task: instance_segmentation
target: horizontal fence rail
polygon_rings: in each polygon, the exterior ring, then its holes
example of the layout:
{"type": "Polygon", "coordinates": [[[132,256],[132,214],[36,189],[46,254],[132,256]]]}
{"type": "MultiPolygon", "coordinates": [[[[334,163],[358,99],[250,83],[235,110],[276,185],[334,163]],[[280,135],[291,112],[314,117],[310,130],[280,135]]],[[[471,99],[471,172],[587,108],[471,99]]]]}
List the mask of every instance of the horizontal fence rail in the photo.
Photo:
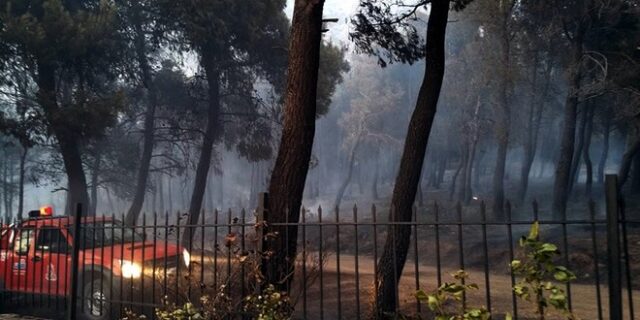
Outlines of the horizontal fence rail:
{"type": "Polygon", "coordinates": [[[513,218],[508,203],[505,221],[488,220],[484,202],[474,207],[455,206],[452,212],[436,204],[415,209],[411,222],[388,222],[388,211],[373,206],[364,210],[355,206],[348,212],[337,210],[303,209],[298,223],[270,223],[262,220],[261,209],[253,210],[201,212],[199,224],[186,224],[187,215],[182,213],[143,215],[137,226],[125,226],[121,215],[82,218],[79,230],[72,229],[74,218],[47,218],[28,220],[18,229],[5,228],[3,234],[14,233],[1,245],[0,270],[4,272],[2,310],[41,312],[51,318],[62,318],[69,315],[70,302],[75,301],[77,314],[88,314],[97,319],[118,319],[133,313],[155,318],[155,309],[165,309],[190,303],[207,311],[211,319],[250,318],[253,312],[246,302],[264,293],[259,271],[270,261],[262,250],[264,240],[275,235],[265,234],[264,225],[298,228],[298,253],[288,297],[295,319],[327,319],[370,318],[374,311],[377,283],[374,279],[379,267],[376,263],[387,235],[401,225],[411,228],[410,249],[396,293],[399,313],[430,318],[429,308],[415,297],[418,290],[432,292],[443,283],[453,281],[449,274],[464,269],[469,275],[466,283],[476,283],[480,289],[464,294],[464,306],[486,306],[498,320],[508,312],[518,318],[527,319],[533,317],[533,306],[515,297],[511,286],[519,279],[510,271],[509,263],[520,256],[518,241],[535,221],[540,222],[542,240],[557,244],[561,252],[559,263],[574,271],[578,279],[565,287],[570,308],[582,319],[609,319],[617,311],[625,319],[633,319],[640,282],[633,274],[639,270],[640,223],[624,217],[624,210],[614,213],[616,217],[598,217],[594,203],[590,203],[588,217],[579,219],[540,219],[536,203],[529,218],[513,218]],[[77,249],[77,268],[73,268],[73,248],[77,249]],[[77,277],[77,290],[71,290],[72,277],[77,277]]]}

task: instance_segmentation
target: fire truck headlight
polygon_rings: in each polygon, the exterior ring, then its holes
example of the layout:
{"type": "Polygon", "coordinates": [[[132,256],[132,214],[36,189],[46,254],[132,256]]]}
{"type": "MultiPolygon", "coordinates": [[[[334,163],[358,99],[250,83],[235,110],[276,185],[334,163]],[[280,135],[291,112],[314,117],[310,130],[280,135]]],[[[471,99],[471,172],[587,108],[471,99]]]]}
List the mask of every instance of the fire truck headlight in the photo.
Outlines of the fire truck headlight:
{"type": "Polygon", "coordinates": [[[122,276],[125,278],[140,278],[142,274],[142,270],[141,266],[137,263],[131,261],[125,260],[120,260],[121,270],[122,276]]]}
{"type": "Polygon", "coordinates": [[[190,262],[191,259],[190,254],[187,250],[188,249],[183,249],[182,253],[184,262],[187,267],[189,266],[190,262]]]}

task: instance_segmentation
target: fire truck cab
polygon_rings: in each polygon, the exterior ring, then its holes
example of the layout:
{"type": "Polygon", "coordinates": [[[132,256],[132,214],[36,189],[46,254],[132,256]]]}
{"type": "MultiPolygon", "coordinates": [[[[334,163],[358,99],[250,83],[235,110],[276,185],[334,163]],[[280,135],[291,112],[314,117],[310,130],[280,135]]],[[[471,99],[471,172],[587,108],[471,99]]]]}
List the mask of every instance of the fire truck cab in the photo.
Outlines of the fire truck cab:
{"type": "MultiPolygon", "coordinates": [[[[115,301],[122,303],[128,298],[122,295],[138,295],[143,294],[145,277],[151,284],[161,273],[165,276],[179,265],[188,266],[190,259],[189,252],[178,245],[154,238],[154,242],[147,240],[145,235],[123,225],[120,221],[105,217],[87,217],[81,219],[78,260],[78,315],[84,319],[107,319],[113,316],[112,307],[115,301]]],[[[72,246],[74,242],[73,226],[74,218],[66,216],[53,216],[50,208],[46,207],[29,213],[29,218],[15,225],[3,226],[0,232],[0,291],[6,299],[36,296],[47,296],[51,298],[68,298],[71,290],[72,246]]]]}

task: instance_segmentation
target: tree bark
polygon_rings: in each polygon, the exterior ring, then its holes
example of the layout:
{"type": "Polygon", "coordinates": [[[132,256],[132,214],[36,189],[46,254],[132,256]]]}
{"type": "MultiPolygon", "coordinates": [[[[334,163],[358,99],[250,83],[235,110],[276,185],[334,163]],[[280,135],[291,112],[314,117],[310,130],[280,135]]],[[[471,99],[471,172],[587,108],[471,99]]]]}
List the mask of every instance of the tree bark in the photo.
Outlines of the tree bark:
{"type": "Polygon", "coordinates": [[[8,174],[8,164],[9,160],[7,151],[5,148],[4,155],[2,180],[3,190],[3,202],[5,217],[6,221],[9,221],[12,217],[10,212],[9,197],[10,199],[9,191],[10,185],[9,187],[8,174]]]}
{"type": "Polygon", "coordinates": [[[147,185],[149,178],[149,170],[154,146],[155,128],[155,114],[157,103],[157,93],[154,87],[150,66],[148,61],[145,35],[140,24],[139,8],[135,5],[134,14],[137,23],[135,24],[136,34],[136,53],[139,66],[142,76],[143,85],[148,96],[147,107],[145,113],[144,132],[142,152],[137,173],[136,190],[130,207],[127,213],[125,221],[127,225],[131,226],[135,225],[141,210],[147,191],[147,185]]]}
{"type": "Polygon", "coordinates": [[[96,215],[98,198],[98,181],[100,169],[100,156],[99,151],[97,151],[94,160],[91,170],[91,199],[90,206],[88,209],[88,214],[92,215],[96,215]]]}
{"type": "MultiPolygon", "coordinates": [[[[219,91],[220,73],[215,64],[215,59],[210,52],[203,52],[202,61],[208,84],[209,108],[208,106],[207,124],[202,143],[201,151],[195,174],[193,191],[191,195],[187,222],[190,226],[198,224],[207,182],[208,173],[210,168],[214,144],[220,137],[222,132],[220,119],[220,93],[219,91]]],[[[186,228],[182,241],[183,246],[190,248],[194,232],[194,228],[186,228]]]]}
{"type": "Polygon", "coordinates": [[[310,161],[315,132],[316,102],[324,0],[295,0],[289,47],[286,92],[284,100],[284,119],[281,139],[269,186],[268,222],[272,223],[268,230],[280,235],[267,244],[267,250],[273,253],[265,273],[267,283],[275,284],[281,289],[289,289],[297,248],[297,227],[277,226],[272,224],[284,222],[298,223],[302,198],[310,161]]]}
{"type": "MultiPolygon", "coordinates": [[[[389,222],[409,222],[412,218],[412,208],[420,178],[431,129],[436,111],[445,68],[445,38],[450,0],[433,0],[427,26],[425,75],[417,98],[416,105],[409,124],[400,165],[393,191],[389,218],[389,222]]],[[[378,316],[383,317],[390,314],[395,315],[398,307],[398,283],[406,261],[411,234],[411,227],[407,225],[395,225],[389,227],[382,254],[379,261],[376,276],[377,287],[376,298],[376,311],[378,316]]]]}
{"type": "Polygon", "coordinates": [[[423,207],[424,205],[424,198],[422,184],[422,178],[420,178],[419,181],[417,189],[417,201],[418,207],[423,207]]]}
{"type": "Polygon", "coordinates": [[[15,184],[15,165],[11,156],[8,160],[7,173],[7,189],[5,193],[6,205],[6,211],[9,216],[13,216],[13,203],[15,196],[15,190],[14,192],[15,184]]]}
{"type": "Polygon", "coordinates": [[[55,66],[43,63],[38,63],[38,75],[36,80],[38,88],[37,100],[44,112],[46,118],[49,123],[58,143],[58,147],[62,157],[67,178],[68,187],[66,209],[66,214],[73,214],[76,203],[82,203],[86,209],[89,201],[86,178],[84,172],[77,133],[70,129],[58,105],[56,94],[55,66]]]}
{"type": "Polygon", "coordinates": [[[610,117],[606,114],[603,118],[604,123],[603,124],[603,144],[602,151],[600,159],[598,166],[598,183],[603,185],[604,181],[604,172],[608,156],[610,140],[610,123],[611,125],[610,117]]]}
{"type": "Polygon", "coordinates": [[[589,106],[585,104],[584,108],[578,129],[577,138],[578,139],[574,154],[573,159],[571,170],[571,175],[568,194],[570,196],[576,183],[579,178],[583,151],[584,147],[586,126],[588,116],[588,112],[589,106]]]}
{"type": "Polygon", "coordinates": [[[506,163],[510,134],[510,108],[509,104],[510,76],[510,38],[508,24],[508,19],[510,19],[511,10],[505,10],[502,14],[502,23],[501,30],[502,34],[501,57],[505,66],[506,70],[501,79],[499,103],[499,109],[496,115],[496,137],[498,144],[496,163],[493,180],[493,203],[492,212],[495,219],[504,220],[504,207],[505,197],[504,184],[506,168],[506,163]]]}
{"type": "Polygon", "coordinates": [[[632,163],[634,158],[640,149],[640,139],[637,133],[635,133],[631,141],[628,145],[623,156],[620,167],[618,175],[619,179],[618,185],[620,190],[623,187],[628,179],[632,163]]]}
{"type": "Polygon", "coordinates": [[[573,46],[572,69],[570,74],[568,91],[565,104],[563,125],[561,139],[560,153],[555,170],[555,176],[553,192],[553,202],[552,207],[554,218],[566,218],[566,208],[569,195],[571,168],[573,157],[575,142],[575,136],[577,117],[577,112],[581,75],[581,62],[583,54],[583,41],[585,30],[585,22],[581,22],[574,40],[573,46]]]}
{"type": "Polygon", "coordinates": [[[158,174],[157,182],[158,186],[159,202],[158,213],[162,214],[165,210],[165,205],[164,184],[164,177],[162,173],[158,174]]]}
{"type": "Polygon", "coordinates": [[[527,134],[525,138],[524,153],[524,157],[521,170],[520,187],[518,194],[518,200],[522,205],[526,198],[531,170],[536,154],[538,143],[538,139],[542,116],[544,109],[544,103],[547,96],[550,84],[551,68],[550,62],[545,70],[545,76],[543,90],[539,97],[536,93],[536,87],[538,68],[538,58],[536,54],[534,66],[532,84],[533,82],[530,110],[529,110],[527,134]]]}
{"type": "Polygon", "coordinates": [[[469,153],[467,162],[465,166],[464,185],[463,191],[463,195],[462,199],[465,204],[469,204],[473,196],[472,183],[472,177],[474,164],[475,160],[477,145],[477,139],[474,139],[469,147],[469,153]]]}
{"type": "Polygon", "coordinates": [[[28,152],[28,148],[23,145],[22,150],[20,157],[19,180],[19,189],[18,210],[17,214],[20,221],[22,219],[22,215],[24,211],[24,195],[25,175],[25,171],[26,160],[28,152]]]}
{"type": "Polygon", "coordinates": [[[479,114],[481,105],[479,96],[478,96],[476,105],[474,111],[473,117],[470,124],[470,128],[468,146],[466,159],[463,177],[463,186],[461,195],[461,199],[465,204],[469,204],[472,198],[472,177],[476,153],[477,146],[479,138],[480,128],[479,114]]]}
{"type": "Polygon", "coordinates": [[[4,161],[2,161],[2,196],[3,194],[2,200],[3,200],[5,220],[8,221],[12,218],[9,212],[9,194],[8,167],[7,163],[9,162],[9,158],[7,155],[8,153],[6,148],[4,151],[4,161]]]}
{"type": "Polygon", "coordinates": [[[587,196],[590,197],[592,189],[593,181],[593,167],[590,155],[590,149],[592,137],[593,127],[594,110],[594,106],[590,105],[587,111],[587,120],[584,136],[584,141],[583,152],[582,156],[585,164],[586,170],[586,174],[585,191],[587,196]]]}

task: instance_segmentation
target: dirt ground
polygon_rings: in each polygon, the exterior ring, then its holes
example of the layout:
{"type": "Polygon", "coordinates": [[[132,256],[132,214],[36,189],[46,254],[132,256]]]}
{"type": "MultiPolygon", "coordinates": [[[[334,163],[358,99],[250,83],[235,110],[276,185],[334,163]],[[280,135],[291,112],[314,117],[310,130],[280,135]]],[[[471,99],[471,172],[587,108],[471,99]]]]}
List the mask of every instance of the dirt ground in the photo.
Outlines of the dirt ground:
{"type": "MultiPolygon", "coordinates": [[[[298,298],[296,317],[301,320],[305,314],[307,319],[338,319],[339,307],[341,318],[346,319],[360,318],[365,319],[369,317],[372,303],[373,261],[371,257],[358,257],[359,271],[358,275],[360,292],[359,298],[356,294],[355,259],[354,255],[340,255],[340,296],[337,292],[338,280],[335,256],[328,257],[324,266],[322,284],[318,278],[306,292],[307,310],[303,309],[303,293],[298,298]],[[320,290],[321,284],[323,291],[322,311],[321,309],[320,290]],[[361,316],[357,316],[358,297],[361,316]]],[[[490,274],[490,281],[491,309],[494,319],[502,319],[506,311],[513,313],[511,289],[511,280],[509,274],[490,274]]],[[[581,319],[598,319],[598,308],[596,286],[588,284],[575,284],[571,286],[572,306],[574,313],[581,319]]],[[[417,314],[419,310],[421,315],[428,320],[429,315],[426,311],[426,305],[418,306],[413,296],[416,291],[414,263],[408,260],[400,285],[400,302],[403,313],[411,315],[417,314]]],[[[477,283],[480,289],[468,295],[468,306],[487,306],[484,272],[475,270],[467,270],[470,275],[469,282],[477,283]]],[[[434,290],[437,285],[436,268],[419,263],[419,287],[426,291],[434,290]]],[[[532,314],[533,309],[526,302],[518,301],[518,319],[533,319],[532,314]]],[[[608,319],[608,302],[607,287],[601,284],[601,311],[604,319],[608,319]]],[[[633,290],[634,310],[640,310],[640,291],[633,290]]],[[[625,290],[624,297],[625,319],[629,319],[627,294],[625,290]]],[[[452,269],[444,269],[442,281],[451,281],[451,278],[444,275],[456,271],[452,269]]],[[[551,315],[548,319],[561,319],[551,315]]]]}

